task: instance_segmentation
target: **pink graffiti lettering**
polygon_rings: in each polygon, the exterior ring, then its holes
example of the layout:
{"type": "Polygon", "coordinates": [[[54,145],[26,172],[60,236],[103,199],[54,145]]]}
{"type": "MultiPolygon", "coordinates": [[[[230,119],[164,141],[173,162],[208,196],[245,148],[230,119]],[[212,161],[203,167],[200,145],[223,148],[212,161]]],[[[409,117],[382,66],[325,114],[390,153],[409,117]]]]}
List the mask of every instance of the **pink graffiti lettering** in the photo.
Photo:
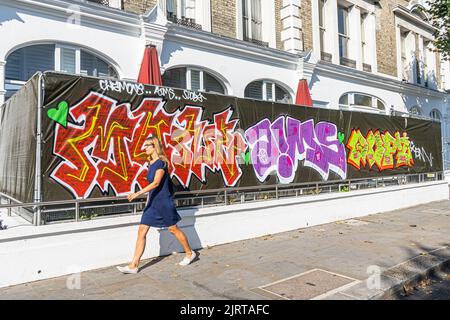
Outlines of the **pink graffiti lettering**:
{"type": "Polygon", "coordinates": [[[313,120],[302,122],[287,116],[281,116],[271,123],[267,118],[246,130],[245,135],[250,147],[252,163],[257,178],[263,183],[272,171],[276,173],[281,183],[289,183],[293,181],[297,170],[298,162],[304,160],[303,165],[314,169],[324,180],[328,180],[331,170],[344,180],[347,172],[345,146],[337,139],[337,129],[334,124],[326,122],[319,122],[314,126],[313,120]]]}

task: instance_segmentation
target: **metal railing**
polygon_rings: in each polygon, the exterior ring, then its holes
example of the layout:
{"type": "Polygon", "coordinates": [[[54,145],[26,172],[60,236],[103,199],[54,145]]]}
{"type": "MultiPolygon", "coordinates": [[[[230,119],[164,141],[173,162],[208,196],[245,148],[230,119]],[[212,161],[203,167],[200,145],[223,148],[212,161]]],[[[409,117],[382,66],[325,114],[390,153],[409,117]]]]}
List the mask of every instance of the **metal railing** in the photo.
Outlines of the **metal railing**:
{"type": "MultiPolygon", "coordinates": [[[[426,182],[444,180],[444,172],[401,175],[382,177],[376,177],[346,180],[341,180],[309,183],[295,183],[284,185],[266,185],[247,187],[228,188],[205,190],[193,192],[176,192],[174,199],[177,208],[198,208],[239,204],[261,201],[274,200],[335,192],[349,192],[357,190],[426,182]]],[[[9,216],[15,209],[29,210],[34,225],[78,221],[140,214],[146,203],[146,198],[142,196],[132,203],[128,202],[126,196],[89,199],[82,199],[42,202],[38,203],[20,203],[5,195],[0,193],[0,209],[7,209],[9,216]]]]}
{"type": "Polygon", "coordinates": [[[109,4],[109,0],[89,0],[87,1],[91,2],[107,6],[109,6],[110,2],[109,4]]]}
{"type": "Polygon", "coordinates": [[[167,20],[176,24],[184,26],[198,30],[201,30],[203,26],[195,22],[195,19],[191,18],[181,17],[181,18],[176,16],[176,15],[171,12],[167,12],[167,20]]]}

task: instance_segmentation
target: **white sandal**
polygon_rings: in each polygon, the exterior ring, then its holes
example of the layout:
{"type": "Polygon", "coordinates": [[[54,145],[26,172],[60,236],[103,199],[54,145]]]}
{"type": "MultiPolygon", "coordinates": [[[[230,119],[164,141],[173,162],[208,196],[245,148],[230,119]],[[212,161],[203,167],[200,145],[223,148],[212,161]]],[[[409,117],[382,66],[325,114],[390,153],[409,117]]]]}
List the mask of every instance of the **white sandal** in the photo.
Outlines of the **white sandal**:
{"type": "Polygon", "coordinates": [[[192,251],[191,257],[190,258],[186,257],[178,264],[181,266],[186,266],[190,264],[196,257],[197,255],[195,251],[192,251]]]}
{"type": "Polygon", "coordinates": [[[138,272],[138,268],[134,268],[132,269],[128,267],[128,265],[124,267],[117,266],[117,269],[121,272],[125,274],[137,274],[138,272]]]}

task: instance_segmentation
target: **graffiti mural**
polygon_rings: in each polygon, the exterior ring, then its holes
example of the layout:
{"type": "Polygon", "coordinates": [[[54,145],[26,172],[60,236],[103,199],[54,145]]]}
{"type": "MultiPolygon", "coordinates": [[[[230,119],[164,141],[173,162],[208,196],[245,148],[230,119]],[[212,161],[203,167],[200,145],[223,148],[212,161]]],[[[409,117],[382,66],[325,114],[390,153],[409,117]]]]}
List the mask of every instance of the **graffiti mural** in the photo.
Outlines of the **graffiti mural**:
{"type": "Polygon", "coordinates": [[[294,180],[299,161],[304,161],[303,165],[311,168],[320,174],[323,180],[327,180],[331,171],[335,172],[340,178],[345,179],[347,174],[346,153],[344,145],[339,141],[336,125],[328,122],[320,122],[315,125],[313,119],[302,122],[288,116],[281,116],[272,123],[267,119],[263,119],[255,125],[246,130],[245,135],[250,146],[252,163],[256,175],[259,181],[263,182],[271,172],[276,172],[278,178],[281,183],[289,183],[294,180]]]}
{"type": "MultiPolygon", "coordinates": [[[[314,108],[159,86],[148,85],[121,80],[58,74],[47,72],[44,77],[45,94],[42,109],[43,154],[41,161],[43,198],[49,201],[66,199],[126,195],[147,186],[147,160],[143,145],[149,134],[160,138],[169,161],[168,171],[177,191],[188,191],[193,195],[227,187],[255,187],[266,185],[346,180],[403,174],[436,172],[442,169],[440,126],[437,122],[391,116],[325,108],[314,108]]],[[[30,156],[31,165],[35,162],[30,156]]]]}
{"type": "Polygon", "coordinates": [[[99,187],[103,192],[107,192],[110,186],[117,195],[127,194],[136,187],[142,188],[147,185],[146,177],[147,169],[145,154],[142,148],[143,142],[150,134],[157,135],[164,144],[166,154],[171,161],[170,174],[177,179],[183,186],[188,187],[194,174],[202,183],[206,181],[205,170],[208,169],[213,172],[221,172],[224,184],[228,186],[234,186],[241,176],[242,172],[237,162],[238,155],[245,152],[247,147],[242,135],[235,131],[238,120],[230,120],[233,111],[229,108],[214,115],[214,122],[202,121],[203,108],[194,106],[187,106],[172,113],[167,113],[164,108],[165,102],[159,98],[147,98],[132,112],[130,104],[117,105],[116,101],[98,93],[90,93],[87,97],[69,110],[64,103],[60,103],[59,108],[48,116],[61,125],[56,125],[53,153],[64,160],[52,172],[50,176],[71,191],[76,198],[84,198],[89,196],[95,186],[99,187]],[[64,117],[63,112],[54,117],[50,116],[62,110],[69,111],[64,117]],[[74,119],[74,123],[67,122],[67,115],[74,119]]]}
{"type": "Polygon", "coordinates": [[[364,168],[367,164],[371,170],[375,164],[380,171],[397,168],[404,166],[410,167],[414,165],[414,161],[412,156],[409,137],[405,131],[401,136],[399,131],[394,133],[394,137],[389,131],[382,133],[378,130],[375,131],[369,130],[366,136],[363,136],[359,129],[353,129],[347,143],[347,147],[349,150],[348,163],[360,171],[362,165],[364,168]]]}

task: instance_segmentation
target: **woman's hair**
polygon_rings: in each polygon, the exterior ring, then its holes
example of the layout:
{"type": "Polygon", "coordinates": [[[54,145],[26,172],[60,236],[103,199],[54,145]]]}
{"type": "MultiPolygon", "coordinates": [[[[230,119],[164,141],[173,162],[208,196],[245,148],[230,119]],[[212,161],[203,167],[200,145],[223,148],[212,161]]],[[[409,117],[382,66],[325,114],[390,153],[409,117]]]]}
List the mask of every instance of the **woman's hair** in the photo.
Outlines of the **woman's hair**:
{"type": "MultiPolygon", "coordinates": [[[[153,135],[151,135],[146,138],[146,141],[153,143],[157,154],[159,159],[163,161],[166,165],[167,166],[169,165],[169,161],[166,155],[165,154],[161,141],[155,136],[153,135]]],[[[151,160],[149,156],[149,161],[151,160]]]]}

